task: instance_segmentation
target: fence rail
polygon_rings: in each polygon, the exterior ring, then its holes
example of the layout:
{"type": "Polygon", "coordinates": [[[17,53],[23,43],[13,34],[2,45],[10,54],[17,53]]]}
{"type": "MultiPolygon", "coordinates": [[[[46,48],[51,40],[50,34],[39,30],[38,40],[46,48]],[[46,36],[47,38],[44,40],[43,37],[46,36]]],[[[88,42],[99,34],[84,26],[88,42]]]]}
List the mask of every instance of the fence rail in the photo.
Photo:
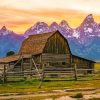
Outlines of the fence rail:
{"type": "Polygon", "coordinates": [[[77,68],[77,66],[75,66],[72,68],[64,68],[66,67],[62,68],[63,67],[59,68],[55,68],[49,67],[42,69],[37,70],[39,71],[38,74],[36,69],[34,70],[25,71],[13,72],[8,72],[6,68],[6,66],[4,66],[4,68],[3,68],[1,73],[0,71],[0,77],[3,81],[3,83],[6,83],[7,79],[7,78],[12,77],[19,77],[17,76],[21,77],[19,76],[25,77],[29,76],[34,77],[38,77],[42,78],[47,76],[52,77],[61,77],[59,76],[63,77],[64,76],[65,77],[70,76],[74,78],[76,80],[78,80],[79,77],[94,76],[96,76],[95,79],[100,79],[100,68],[92,69],[77,68]]]}

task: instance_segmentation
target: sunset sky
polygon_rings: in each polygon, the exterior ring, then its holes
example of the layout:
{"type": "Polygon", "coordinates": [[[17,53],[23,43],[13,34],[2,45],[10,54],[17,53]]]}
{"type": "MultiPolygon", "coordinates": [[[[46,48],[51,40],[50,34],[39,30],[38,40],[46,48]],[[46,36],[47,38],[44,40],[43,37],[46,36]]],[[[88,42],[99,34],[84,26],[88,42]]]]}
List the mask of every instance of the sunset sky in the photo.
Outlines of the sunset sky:
{"type": "Polygon", "coordinates": [[[60,20],[66,20],[69,24],[71,27],[75,27],[79,25],[80,25],[83,20],[87,15],[92,13],[96,22],[100,23],[100,0],[0,0],[0,29],[2,26],[6,26],[8,29],[12,30],[17,33],[24,33],[28,28],[32,26],[38,21],[43,21],[49,24],[50,24],[54,21],[56,21],[58,23],[62,21],[60,20]]]}

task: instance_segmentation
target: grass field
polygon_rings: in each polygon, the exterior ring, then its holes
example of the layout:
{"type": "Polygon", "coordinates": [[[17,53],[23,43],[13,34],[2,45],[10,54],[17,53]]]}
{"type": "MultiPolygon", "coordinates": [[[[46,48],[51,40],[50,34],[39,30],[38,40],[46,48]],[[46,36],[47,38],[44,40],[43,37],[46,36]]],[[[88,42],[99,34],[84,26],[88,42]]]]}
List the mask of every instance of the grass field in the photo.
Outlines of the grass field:
{"type": "Polygon", "coordinates": [[[10,93],[14,92],[19,93],[24,93],[22,94],[29,92],[35,93],[39,91],[45,91],[56,90],[69,88],[71,89],[76,88],[74,89],[81,88],[100,88],[100,80],[77,80],[79,81],[69,80],[69,81],[57,79],[51,80],[45,80],[42,85],[42,88],[39,89],[38,87],[40,82],[41,81],[39,81],[35,79],[31,80],[24,80],[19,82],[9,83],[4,84],[0,84],[0,93],[5,93],[9,92],[10,93]]]}

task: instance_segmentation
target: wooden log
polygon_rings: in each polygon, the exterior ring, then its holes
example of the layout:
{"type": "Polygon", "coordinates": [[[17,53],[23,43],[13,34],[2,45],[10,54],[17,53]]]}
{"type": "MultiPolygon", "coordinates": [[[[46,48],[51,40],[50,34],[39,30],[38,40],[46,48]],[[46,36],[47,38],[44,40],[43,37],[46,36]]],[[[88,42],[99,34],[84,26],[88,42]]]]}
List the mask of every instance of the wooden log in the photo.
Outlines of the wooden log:
{"type": "Polygon", "coordinates": [[[30,78],[32,78],[32,69],[33,65],[32,61],[32,57],[30,57],[30,72],[31,70],[30,78]]]}
{"type": "Polygon", "coordinates": [[[22,73],[24,69],[23,68],[23,58],[22,56],[21,65],[21,71],[22,73]]]}
{"type": "Polygon", "coordinates": [[[45,77],[44,67],[45,67],[43,63],[42,66],[42,70],[43,68],[41,80],[39,85],[38,88],[42,88],[41,87],[43,83],[43,81],[45,77]]]}
{"type": "Polygon", "coordinates": [[[3,75],[3,83],[4,85],[7,81],[6,74],[6,64],[4,64],[4,68],[3,75]]]}
{"type": "Polygon", "coordinates": [[[34,65],[34,66],[36,69],[37,73],[41,80],[41,76],[39,71],[33,58],[32,57],[32,61],[34,65]]]}
{"type": "Polygon", "coordinates": [[[70,55],[68,54],[69,55],[65,54],[50,54],[46,53],[48,54],[45,53],[43,54],[42,55],[42,61],[46,61],[44,62],[48,61],[46,62],[50,61],[49,62],[55,61],[56,63],[56,61],[60,62],[64,61],[62,62],[66,62],[66,59],[70,59],[70,55]]]}
{"type": "Polygon", "coordinates": [[[77,81],[77,65],[75,63],[74,69],[74,73],[75,81],[77,81]]]}
{"type": "Polygon", "coordinates": [[[32,56],[30,59],[30,71],[31,71],[33,66],[32,61],[32,56]]]}
{"type": "Polygon", "coordinates": [[[22,58],[21,54],[18,60],[14,65],[12,64],[15,68],[16,64],[18,64],[22,58]]]}

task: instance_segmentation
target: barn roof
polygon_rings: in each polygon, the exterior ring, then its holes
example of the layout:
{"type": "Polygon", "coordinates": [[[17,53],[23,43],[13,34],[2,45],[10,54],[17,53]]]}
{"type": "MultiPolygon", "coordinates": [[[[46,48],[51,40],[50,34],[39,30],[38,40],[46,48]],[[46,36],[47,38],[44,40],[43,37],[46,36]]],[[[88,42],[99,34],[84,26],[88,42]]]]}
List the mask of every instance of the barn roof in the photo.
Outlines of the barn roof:
{"type": "Polygon", "coordinates": [[[22,44],[21,48],[19,52],[19,54],[32,54],[33,55],[42,53],[46,43],[48,39],[49,38],[58,31],[53,31],[55,32],[51,32],[42,34],[30,35],[22,44]]]}
{"type": "Polygon", "coordinates": [[[92,60],[87,58],[83,58],[83,57],[72,54],[73,57],[75,57],[88,61],[95,63],[96,63],[96,62],[92,60]]]}
{"type": "Polygon", "coordinates": [[[11,55],[13,56],[3,57],[5,58],[0,58],[0,63],[7,63],[11,62],[16,61],[19,59],[20,55],[11,55]]]}
{"type": "Polygon", "coordinates": [[[12,55],[7,57],[1,58],[0,59],[0,63],[7,63],[17,61],[17,60],[21,60],[23,58],[30,58],[32,56],[30,54],[26,54],[20,55],[22,54],[15,54],[17,55],[12,55]]]}

